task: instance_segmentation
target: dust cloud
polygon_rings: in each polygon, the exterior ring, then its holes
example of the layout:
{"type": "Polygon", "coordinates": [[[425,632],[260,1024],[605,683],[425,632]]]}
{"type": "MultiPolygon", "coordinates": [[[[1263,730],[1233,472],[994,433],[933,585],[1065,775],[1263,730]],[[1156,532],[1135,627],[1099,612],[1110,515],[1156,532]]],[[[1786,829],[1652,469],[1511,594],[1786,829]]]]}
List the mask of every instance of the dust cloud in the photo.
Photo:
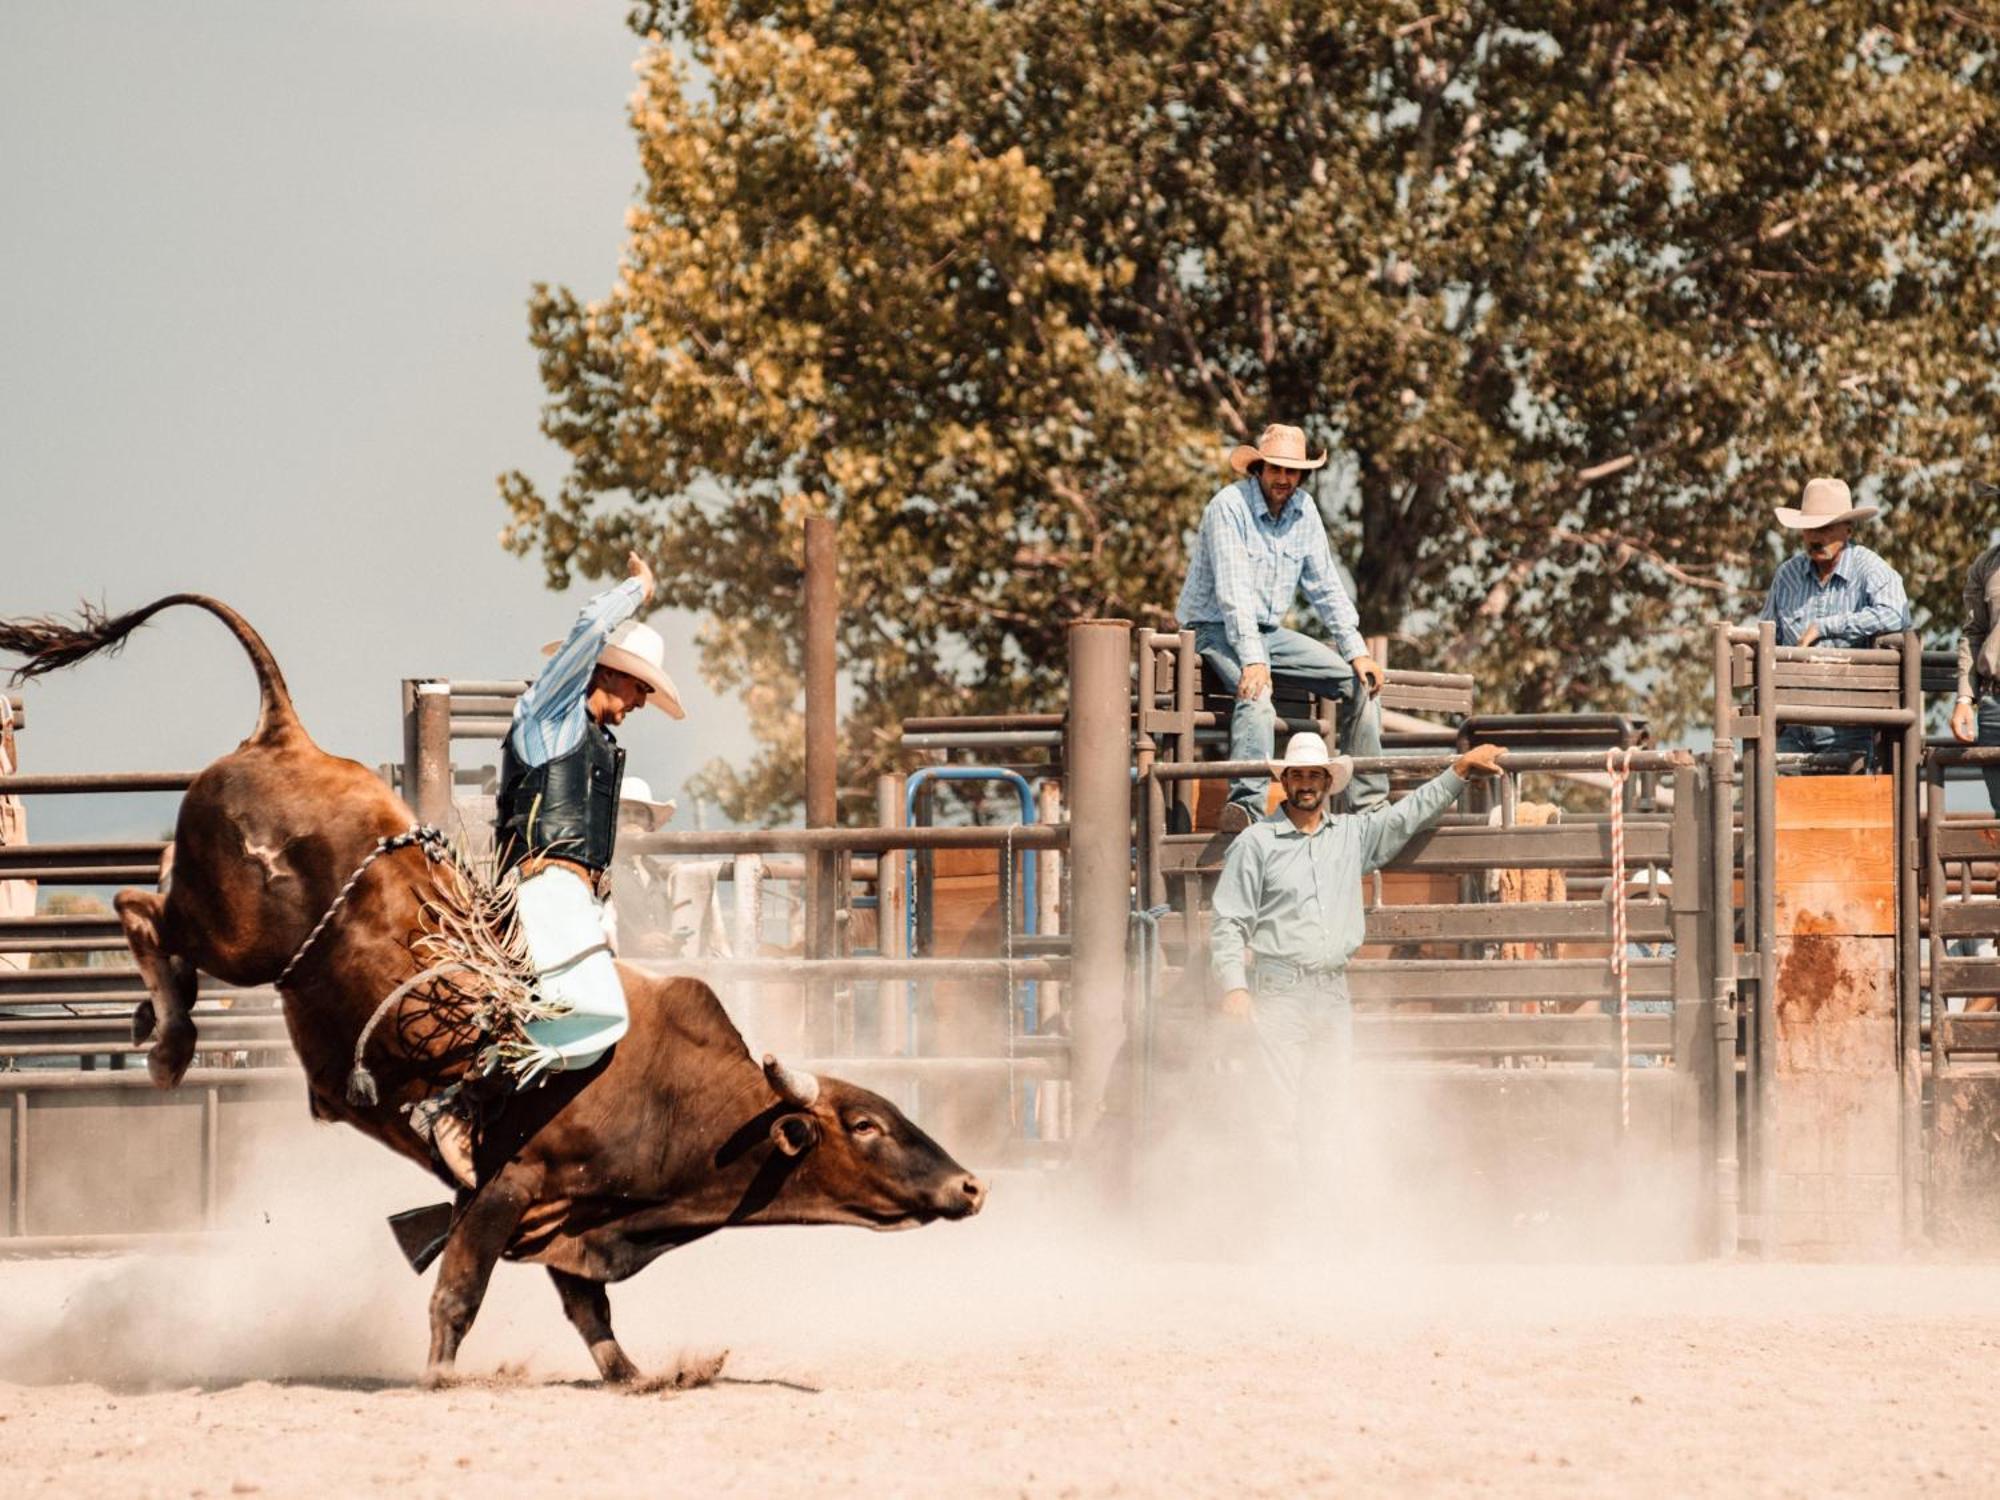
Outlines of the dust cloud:
{"type": "MultiPolygon", "coordinates": [[[[775,1377],[817,1383],[826,1364],[991,1357],[1076,1339],[1241,1337],[1247,1329],[1346,1335],[1402,1317],[1506,1318],[1547,1303],[1538,1286],[1567,1306],[1583,1279],[1614,1306],[1631,1275],[1587,1276],[1584,1268],[1686,1260],[1694,1176],[1642,1132],[1618,1141],[1614,1072],[1581,1079],[1573,1118],[1536,1119],[1525,1148],[1491,1127],[1512,1104],[1505,1080],[1450,1081],[1396,1068],[1361,1069],[1352,1100],[1316,1100],[1318,1161],[1304,1169],[1245,1150],[1229,1105],[1242,1083],[1216,1061],[1137,1117],[1136,1169],[1113,1168],[1114,1131],[1086,1145],[1076,1169],[998,1172],[990,1208],[977,1220],[886,1236],[845,1229],[733,1230],[669,1255],[612,1292],[614,1320],[629,1352],[649,1371],[726,1348],[775,1377]],[[1482,1298],[1466,1268],[1509,1266],[1504,1292],[1482,1298]],[[1571,1179],[1548,1175],[1567,1158],[1571,1179]]],[[[348,1130],[298,1122],[269,1130],[239,1177],[214,1244],[96,1260],[0,1263],[0,1380],[37,1384],[82,1380],[130,1390],[250,1380],[412,1381],[422,1368],[432,1272],[419,1279],[402,1262],[383,1219],[442,1196],[426,1176],[348,1130]]],[[[502,1263],[460,1362],[468,1373],[504,1371],[528,1380],[590,1380],[595,1371],[540,1268],[502,1263]]]]}

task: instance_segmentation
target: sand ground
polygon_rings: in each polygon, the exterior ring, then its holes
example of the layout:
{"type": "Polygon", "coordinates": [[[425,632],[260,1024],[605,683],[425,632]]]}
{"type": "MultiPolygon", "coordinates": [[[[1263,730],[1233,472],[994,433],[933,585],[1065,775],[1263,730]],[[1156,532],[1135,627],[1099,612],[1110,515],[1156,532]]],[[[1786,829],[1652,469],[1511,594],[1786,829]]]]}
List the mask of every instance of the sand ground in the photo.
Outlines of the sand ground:
{"type": "Polygon", "coordinates": [[[378,1221],[292,1222],[203,1255],[0,1263],[0,1490],[23,1496],[818,1494],[1830,1494],[1991,1493],[2000,1485],[1991,1423],[1977,1394],[2000,1379],[2000,1273],[1990,1266],[1510,1265],[1183,1261],[996,1211],[978,1222],[895,1236],[779,1229],[720,1237],[668,1258],[613,1294],[621,1335],[649,1370],[728,1348],[722,1379],[700,1390],[633,1395],[602,1389],[541,1272],[504,1266],[463,1360],[469,1383],[436,1394],[417,1388],[428,1286],[400,1267],[378,1221]]]}

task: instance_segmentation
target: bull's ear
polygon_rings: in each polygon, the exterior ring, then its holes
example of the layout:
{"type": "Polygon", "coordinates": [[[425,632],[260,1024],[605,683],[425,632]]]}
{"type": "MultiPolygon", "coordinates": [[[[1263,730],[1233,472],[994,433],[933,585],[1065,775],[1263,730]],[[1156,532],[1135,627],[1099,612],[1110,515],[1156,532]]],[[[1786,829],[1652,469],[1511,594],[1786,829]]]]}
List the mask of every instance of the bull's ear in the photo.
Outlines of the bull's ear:
{"type": "Polygon", "coordinates": [[[782,1115],[773,1121],[770,1132],[773,1143],[780,1152],[791,1157],[800,1156],[817,1144],[819,1139],[819,1128],[816,1120],[805,1114],[792,1113],[782,1115]]]}

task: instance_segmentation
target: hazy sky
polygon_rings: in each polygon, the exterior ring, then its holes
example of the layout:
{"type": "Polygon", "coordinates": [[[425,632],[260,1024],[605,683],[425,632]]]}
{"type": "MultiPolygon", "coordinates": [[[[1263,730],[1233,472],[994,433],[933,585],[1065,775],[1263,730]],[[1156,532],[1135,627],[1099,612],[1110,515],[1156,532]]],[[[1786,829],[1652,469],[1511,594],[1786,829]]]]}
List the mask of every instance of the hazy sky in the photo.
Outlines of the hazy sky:
{"type": "MultiPolygon", "coordinates": [[[[502,552],[495,474],[513,466],[552,481],[561,458],[536,430],[540,388],[525,334],[525,299],[537,279],[595,294],[609,286],[638,166],[624,111],[636,50],[620,0],[345,0],[335,5],[127,0],[99,5],[13,0],[0,8],[0,260],[9,305],[0,350],[0,612],[64,611],[86,596],[118,611],[179,589],[215,593],[245,612],[275,649],[308,727],[326,748],[373,763],[400,756],[399,678],[524,676],[590,589],[550,595],[537,564],[502,552]]],[[[94,661],[29,685],[23,770],[191,769],[232,748],[253,723],[253,677],[218,622],[177,609],[134,636],[122,657],[94,661]]],[[[741,710],[704,689],[693,667],[692,617],[655,614],[691,723],[649,713],[627,722],[633,770],[669,790],[716,751],[748,748],[741,710]]],[[[43,838],[161,829],[172,799],[34,799],[30,833],[43,838]]]]}

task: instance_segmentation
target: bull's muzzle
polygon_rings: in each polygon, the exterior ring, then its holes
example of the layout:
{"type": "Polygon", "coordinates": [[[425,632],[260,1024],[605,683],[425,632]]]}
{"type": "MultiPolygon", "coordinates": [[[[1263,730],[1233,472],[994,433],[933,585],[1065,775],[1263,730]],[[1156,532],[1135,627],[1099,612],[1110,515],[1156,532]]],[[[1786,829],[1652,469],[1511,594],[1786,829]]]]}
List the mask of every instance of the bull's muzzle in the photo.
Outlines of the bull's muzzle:
{"type": "Polygon", "coordinates": [[[984,1205],[988,1190],[983,1180],[969,1172],[948,1181],[940,1196],[939,1209],[943,1217],[954,1219],[967,1218],[977,1214],[984,1205]]]}

